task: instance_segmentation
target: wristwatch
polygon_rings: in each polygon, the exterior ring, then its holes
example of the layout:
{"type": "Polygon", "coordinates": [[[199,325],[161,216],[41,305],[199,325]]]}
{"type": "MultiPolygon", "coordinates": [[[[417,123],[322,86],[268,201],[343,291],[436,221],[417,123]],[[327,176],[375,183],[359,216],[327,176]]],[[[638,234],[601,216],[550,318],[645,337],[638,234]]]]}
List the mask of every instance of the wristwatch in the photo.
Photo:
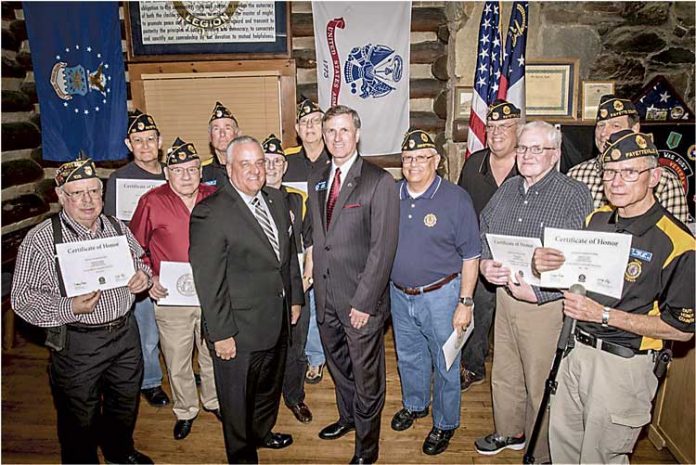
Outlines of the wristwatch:
{"type": "Polygon", "coordinates": [[[459,299],[459,303],[463,304],[465,306],[473,306],[474,304],[474,302],[472,298],[470,297],[460,297],[459,299]]]}
{"type": "Polygon", "coordinates": [[[602,319],[601,326],[605,328],[609,327],[608,323],[609,323],[610,312],[610,308],[605,306],[604,308],[603,306],[602,319]]]}

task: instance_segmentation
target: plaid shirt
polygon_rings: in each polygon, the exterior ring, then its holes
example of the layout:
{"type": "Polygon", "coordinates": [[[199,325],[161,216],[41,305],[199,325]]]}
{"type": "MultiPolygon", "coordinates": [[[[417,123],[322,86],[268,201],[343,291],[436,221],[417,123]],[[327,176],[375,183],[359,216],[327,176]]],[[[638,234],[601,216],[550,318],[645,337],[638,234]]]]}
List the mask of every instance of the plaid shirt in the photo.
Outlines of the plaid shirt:
{"type": "MultiPolygon", "coordinates": [[[[582,229],[586,217],[592,210],[592,199],[586,186],[552,169],[546,176],[526,190],[523,176],[516,176],[503,183],[482,212],[480,218],[480,225],[482,252],[481,259],[492,259],[492,255],[485,236],[486,233],[538,238],[543,240],[544,228],[548,227],[577,230],[582,229]]],[[[540,304],[561,298],[562,294],[557,291],[542,291],[537,286],[532,286],[540,304]]]]}
{"type": "MultiPolygon", "coordinates": [[[[54,255],[53,229],[49,218],[30,230],[20,246],[17,256],[11,296],[12,307],[19,316],[30,323],[42,327],[53,327],[71,323],[100,324],[112,321],[124,315],[130,310],[135,297],[126,286],[103,291],[93,312],[87,314],[75,315],[72,311],[72,298],[61,296],[54,255]]],[[[78,223],[62,211],[60,215],[64,242],[77,242],[116,236],[119,234],[103,214],[97,221],[97,232],[93,232],[78,223]]],[[[150,268],[141,260],[144,252],[128,228],[120,221],[122,231],[126,236],[134,261],[135,269],[144,271],[147,275],[151,276],[150,268]]]]}
{"type": "MultiPolygon", "coordinates": [[[[670,170],[664,169],[658,185],[654,191],[655,196],[662,206],[678,219],[685,224],[688,222],[689,212],[686,198],[682,186],[677,176],[670,170]]],[[[597,209],[609,203],[605,195],[602,181],[599,171],[598,157],[583,162],[575,166],[568,171],[568,176],[586,184],[589,189],[593,199],[594,208],[597,209]]]]}

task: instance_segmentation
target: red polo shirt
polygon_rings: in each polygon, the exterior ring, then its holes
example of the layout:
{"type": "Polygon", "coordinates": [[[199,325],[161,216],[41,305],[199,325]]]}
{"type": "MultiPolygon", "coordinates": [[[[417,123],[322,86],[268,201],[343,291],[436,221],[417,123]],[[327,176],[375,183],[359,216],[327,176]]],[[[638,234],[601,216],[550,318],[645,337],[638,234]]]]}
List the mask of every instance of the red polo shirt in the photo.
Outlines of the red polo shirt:
{"type": "MultiPolygon", "coordinates": [[[[142,196],[134,213],[129,226],[135,237],[146,252],[144,260],[152,269],[154,275],[160,275],[160,261],[189,262],[189,222],[191,213],[181,199],[171,188],[168,183],[151,190],[142,196]]],[[[216,191],[215,187],[200,183],[196,204],[216,191]]]]}

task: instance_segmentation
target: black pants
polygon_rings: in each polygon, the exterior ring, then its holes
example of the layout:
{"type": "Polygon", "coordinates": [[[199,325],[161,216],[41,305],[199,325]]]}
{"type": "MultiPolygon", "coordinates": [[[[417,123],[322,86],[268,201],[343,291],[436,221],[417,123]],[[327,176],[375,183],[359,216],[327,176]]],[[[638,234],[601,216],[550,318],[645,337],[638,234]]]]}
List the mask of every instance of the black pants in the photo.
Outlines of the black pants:
{"type": "Polygon", "coordinates": [[[236,357],[230,360],[223,360],[213,354],[213,363],[217,394],[223,419],[223,429],[228,463],[258,463],[257,447],[270,433],[277,420],[287,346],[287,330],[285,323],[276,346],[268,350],[249,352],[238,351],[236,357]]]}
{"type": "Polygon", "coordinates": [[[485,357],[487,356],[489,348],[489,334],[495,311],[496,301],[495,286],[487,282],[484,278],[480,278],[477,283],[473,298],[474,302],[474,329],[470,338],[462,349],[461,366],[466,369],[480,375],[485,375],[485,357]]]}
{"type": "Polygon", "coordinates": [[[356,329],[349,325],[343,326],[335,311],[327,306],[324,315],[324,321],[319,324],[319,331],[328,367],[336,385],[336,398],[340,417],[339,422],[344,425],[355,425],[355,455],[374,460],[378,459],[381,413],[385,403],[386,387],[384,336],[384,325],[385,319],[384,315],[371,316],[367,324],[360,329],[356,329]]]}
{"type": "MultiPolygon", "coordinates": [[[[307,358],[305,352],[305,348],[309,326],[309,305],[305,305],[302,309],[300,317],[295,325],[290,327],[291,334],[290,343],[287,349],[286,363],[284,372],[282,389],[284,401],[287,406],[294,406],[305,400],[305,392],[304,388],[307,365],[307,358]]],[[[306,302],[309,302],[309,296],[305,295],[306,302]]]]}
{"type": "Polygon", "coordinates": [[[52,391],[58,419],[58,434],[61,447],[61,459],[63,463],[98,463],[97,446],[101,445],[104,456],[110,460],[118,461],[128,456],[133,450],[133,433],[137,416],[140,387],[143,374],[143,365],[139,334],[135,319],[131,316],[122,327],[111,330],[91,330],[83,333],[68,328],[65,348],[59,352],[52,351],[49,369],[52,391]]]}

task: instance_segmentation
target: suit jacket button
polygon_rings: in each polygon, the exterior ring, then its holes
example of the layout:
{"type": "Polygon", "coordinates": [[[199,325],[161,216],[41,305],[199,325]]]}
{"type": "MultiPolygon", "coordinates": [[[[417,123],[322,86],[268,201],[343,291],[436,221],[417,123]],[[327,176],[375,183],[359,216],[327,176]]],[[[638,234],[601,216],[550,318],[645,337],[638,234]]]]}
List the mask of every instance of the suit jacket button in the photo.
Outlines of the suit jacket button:
{"type": "Polygon", "coordinates": [[[325,250],[328,251],[330,251],[330,246],[325,246],[325,250]]]}
{"type": "Polygon", "coordinates": [[[324,278],[322,279],[327,279],[327,275],[325,274],[321,276],[324,278]]]}
{"type": "Polygon", "coordinates": [[[282,297],[283,296],[283,292],[281,291],[277,293],[278,298],[279,297],[282,297]]]}

